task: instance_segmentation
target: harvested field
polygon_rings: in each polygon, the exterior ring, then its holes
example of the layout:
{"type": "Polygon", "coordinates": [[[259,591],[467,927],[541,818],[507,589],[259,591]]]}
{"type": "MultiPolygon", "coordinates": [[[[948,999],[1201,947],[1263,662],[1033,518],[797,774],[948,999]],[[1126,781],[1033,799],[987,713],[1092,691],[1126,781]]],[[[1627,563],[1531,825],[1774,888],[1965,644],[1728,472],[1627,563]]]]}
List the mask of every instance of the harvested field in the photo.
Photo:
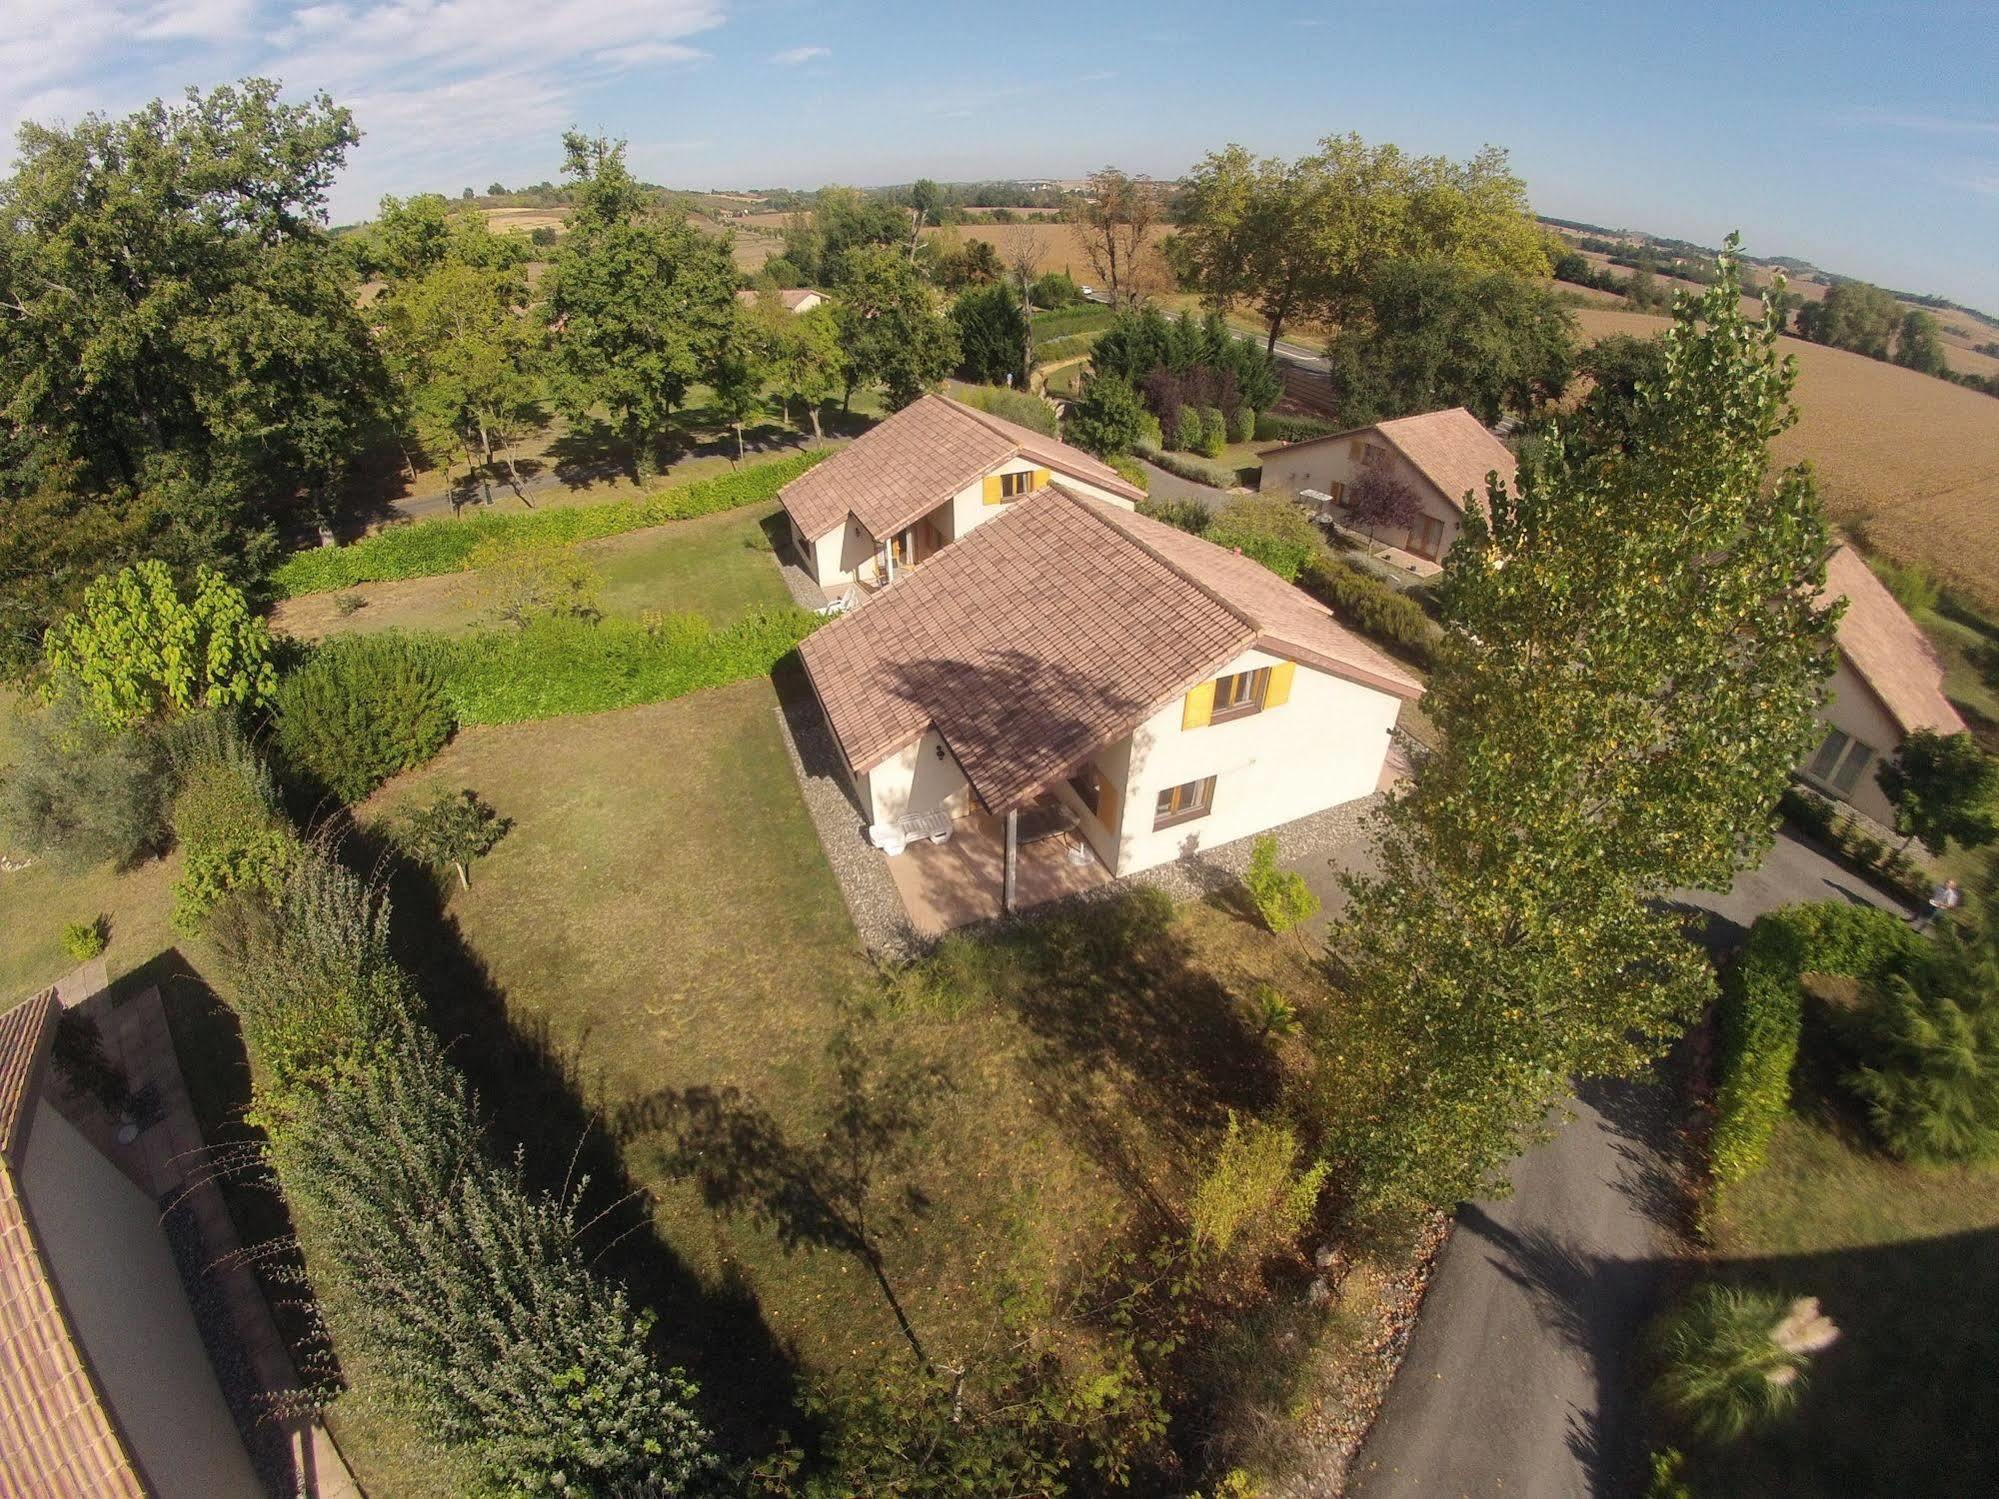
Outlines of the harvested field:
{"type": "Polygon", "coordinates": [[[496,232],[529,233],[538,228],[546,227],[561,231],[566,213],[561,209],[523,208],[508,207],[482,210],[490,228],[496,232]]]}
{"type": "MultiPolygon", "coordinates": [[[[1025,244],[1038,245],[1037,272],[1065,271],[1080,282],[1091,283],[1096,279],[1090,265],[1079,225],[1054,222],[1050,224],[977,224],[953,226],[947,231],[929,230],[926,235],[944,232],[954,233],[966,240],[983,240],[993,243],[1004,261],[1025,244]]],[[[1150,233],[1143,272],[1148,289],[1160,292],[1170,291],[1175,285],[1156,247],[1172,230],[1161,224],[1150,233]]]]}
{"type": "MultiPolygon", "coordinates": [[[[1999,608],[1999,549],[1991,541],[1999,525],[1999,400],[1934,378],[1843,351],[1786,337],[1783,348],[1798,359],[1798,424],[1778,440],[1775,451],[1780,462],[1812,461],[1830,513],[1844,523],[1864,522],[1871,546],[1899,560],[1924,563],[1989,609],[1999,608]]],[[[1617,332],[1649,337],[1667,326],[1666,318],[1590,307],[1575,310],[1582,333],[1590,339],[1617,332]]]]}

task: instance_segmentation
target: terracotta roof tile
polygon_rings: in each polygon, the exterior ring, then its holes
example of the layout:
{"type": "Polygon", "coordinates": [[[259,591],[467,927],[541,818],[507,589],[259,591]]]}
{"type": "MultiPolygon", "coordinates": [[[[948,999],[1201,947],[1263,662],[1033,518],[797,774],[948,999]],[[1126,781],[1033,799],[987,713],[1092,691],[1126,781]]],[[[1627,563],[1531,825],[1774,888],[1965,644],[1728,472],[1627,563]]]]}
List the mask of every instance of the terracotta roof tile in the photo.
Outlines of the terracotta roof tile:
{"type": "Polygon", "coordinates": [[[58,1499],[143,1499],[147,1491],[61,1303],[17,1178],[18,1152],[28,1120],[41,1096],[40,1074],[60,1010],[51,990],[0,1015],[0,1222],[0,1492],[58,1499]]]}
{"type": "Polygon", "coordinates": [[[1411,698],[1422,689],[1405,673],[1342,628],[1323,607],[1247,559],[1105,503],[1052,486],[1029,496],[867,602],[808,637],[800,651],[842,751],[855,771],[867,771],[936,727],[988,809],[997,812],[1019,804],[1099,747],[1126,734],[1152,712],[1255,644],[1411,698]]]}
{"type": "Polygon", "coordinates": [[[1848,546],[1841,545],[1827,559],[1827,585],[1820,599],[1846,598],[1848,605],[1837,627],[1837,647],[1906,735],[1922,728],[1949,735],[1965,730],[1964,721],[1942,692],[1943,664],[1923,633],[1861,557],[1848,546]]]}
{"type": "Polygon", "coordinates": [[[816,539],[844,524],[850,512],[878,539],[891,535],[1001,463],[1017,455],[1137,501],[1143,494],[1103,463],[1077,448],[932,393],[878,424],[835,455],[784,487],[779,498],[806,538],[816,539]]]}
{"type": "Polygon", "coordinates": [[[1375,432],[1401,453],[1453,507],[1463,510],[1466,493],[1484,494],[1488,472],[1495,472],[1511,486],[1517,478],[1517,459],[1463,406],[1391,420],[1291,444],[1292,449],[1348,440],[1363,432],[1375,432]]]}

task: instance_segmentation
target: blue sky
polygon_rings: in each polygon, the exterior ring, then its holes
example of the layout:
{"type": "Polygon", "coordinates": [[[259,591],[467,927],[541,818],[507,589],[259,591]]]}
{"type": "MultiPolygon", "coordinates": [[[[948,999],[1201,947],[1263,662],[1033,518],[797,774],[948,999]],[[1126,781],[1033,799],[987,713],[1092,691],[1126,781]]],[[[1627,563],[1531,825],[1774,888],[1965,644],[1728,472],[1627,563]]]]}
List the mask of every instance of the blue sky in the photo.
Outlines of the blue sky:
{"type": "Polygon", "coordinates": [[[1987,3],[1830,6],[1772,0],[1756,5],[1378,3],[1106,4],[800,3],[770,0],[5,0],[0,9],[0,124],[127,109],[157,94],[261,71],[300,91],[323,86],[352,107],[366,136],[335,196],[336,218],[365,217],[379,194],[554,177],[560,130],[573,123],[629,138],[634,166],[652,179],[690,187],[1078,175],[1105,162],[1169,177],[1231,139],[1263,152],[1296,154],[1324,134],[1352,130],[1414,150],[1464,156],[1486,141],[1508,147],[1539,211],[1711,242],[1738,226],[1754,252],[1795,254],[1842,272],[1999,309],[1999,5],[1987,3]]]}

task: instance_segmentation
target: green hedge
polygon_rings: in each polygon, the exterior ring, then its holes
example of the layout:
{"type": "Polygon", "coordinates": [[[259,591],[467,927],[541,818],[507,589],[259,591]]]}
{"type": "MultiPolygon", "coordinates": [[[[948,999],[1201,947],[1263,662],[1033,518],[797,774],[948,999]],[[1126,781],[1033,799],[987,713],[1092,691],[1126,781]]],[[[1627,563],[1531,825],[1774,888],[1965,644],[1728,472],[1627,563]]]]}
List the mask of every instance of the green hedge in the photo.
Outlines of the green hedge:
{"type": "Polygon", "coordinates": [[[274,570],[271,581],[279,596],[289,598],[372,582],[431,576],[463,570],[474,549],[490,541],[497,548],[524,551],[551,544],[585,541],[771,500],[784,485],[830,455],[829,449],[819,449],[752,465],[713,478],[665,488],[632,500],[462,519],[440,519],[395,525],[353,544],[294,553],[274,570]]]}
{"type": "Polygon", "coordinates": [[[1140,444],[1133,450],[1140,458],[1179,477],[1224,491],[1236,485],[1238,476],[1234,470],[1197,458],[1161,449],[1148,444],[1140,444]]]}
{"type": "Polygon", "coordinates": [[[1763,1167],[1773,1133],[1789,1106],[1791,1073],[1799,1043],[1803,1015],[1801,979],[1807,972],[1876,981],[1905,970],[1922,949],[1922,941],[1894,913],[1842,901],[1784,907],[1756,919],[1740,954],[1724,975],[1720,1007],[1714,1125],[1710,1142],[1710,1168],[1717,1186],[1741,1180],[1763,1167]]]}
{"type": "Polygon", "coordinates": [[[1111,326],[1116,316],[1113,309],[1100,305],[1086,304],[1057,310],[1035,313],[1031,326],[1036,343],[1078,334],[1099,332],[1111,326]]]}
{"type": "Polygon", "coordinates": [[[1332,434],[1345,429],[1332,422],[1322,419],[1265,412],[1257,415],[1254,426],[1254,438],[1259,441],[1295,442],[1332,434]]]}
{"type": "Polygon", "coordinates": [[[1307,562],[1296,583],[1331,609],[1341,622],[1365,636],[1393,650],[1426,670],[1433,669],[1441,629],[1412,598],[1338,557],[1320,556],[1307,562]]]}
{"type": "Polygon", "coordinates": [[[1037,342],[1033,350],[1034,361],[1038,365],[1046,365],[1086,356],[1092,351],[1098,336],[1094,333],[1072,335],[1051,340],[1045,343],[1037,342]]]}
{"type": "Polygon", "coordinates": [[[544,616],[517,630],[497,630],[462,639],[436,642],[447,695],[461,724],[500,724],[613,709],[664,700],[766,673],[821,622],[816,615],[788,606],[755,611],[719,630],[695,614],[678,614],[644,621],[544,616]]]}

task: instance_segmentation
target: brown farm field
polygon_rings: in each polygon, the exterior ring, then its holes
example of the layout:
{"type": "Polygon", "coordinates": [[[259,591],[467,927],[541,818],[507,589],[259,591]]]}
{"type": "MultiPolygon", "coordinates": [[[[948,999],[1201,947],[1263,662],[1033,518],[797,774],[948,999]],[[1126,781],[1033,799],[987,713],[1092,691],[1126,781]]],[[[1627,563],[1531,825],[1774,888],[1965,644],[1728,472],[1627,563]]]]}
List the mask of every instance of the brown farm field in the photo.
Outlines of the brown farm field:
{"type": "Polygon", "coordinates": [[[538,228],[546,227],[561,231],[566,211],[559,209],[505,207],[482,210],[490,228],[496,232],[529,233],[538,228]]]}
{"type": "MultiPolygon", "coordinates": [[[[1829,512],[1845,525],[1864,524],[1871,547],[1899,560],[1921,562],[1989,609],[1999,608],[1999,548],[1991,540],[1999,528],[1999,399],[1859,355],[1786,337],[1782,347],[1798,360],[1798,424],[1774,444],[1779,462],[1812,461],[1829,512]]],[[[1576,310],[1578,325],[1589,339],[1615,333],[1651,336],[1669,325],[1665,318],[1587,306],[1576,310]]]]}
{"type": "MultiPolygon", "coordinates": [[[[1037,247],[1036,272],[1065,271],[1080,282],[1094,280],[1080,225],[1065,223],[1041,224],[970,224],[925,231],[927,237],[940,233],[953,233],[967,240],[984,240],[993,243],[1004,261],[1025,246],[1037,247]]],[[[1160,291],[1169,291],[1174,284],[1157,247],[1172,230],[1161,224],[1148,234],[1145,276],[1160,291]]]]}

